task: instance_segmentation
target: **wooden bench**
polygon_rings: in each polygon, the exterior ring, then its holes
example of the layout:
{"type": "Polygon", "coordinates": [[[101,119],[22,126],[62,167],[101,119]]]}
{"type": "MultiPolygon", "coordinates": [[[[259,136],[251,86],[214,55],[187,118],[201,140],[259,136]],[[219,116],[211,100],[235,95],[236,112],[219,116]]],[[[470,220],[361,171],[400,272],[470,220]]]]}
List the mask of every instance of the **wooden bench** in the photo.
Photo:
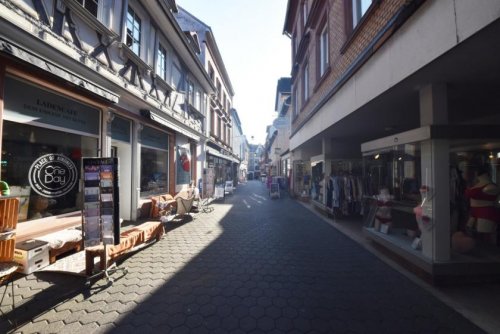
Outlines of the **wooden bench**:
{"type": "Polygon", "coordinates": [[[120,256],[128,252],[138,246],[156,239],[156,241],[160,240],[164,234],[164,228],[161,222],[150,221],[126,230],[120,234],[120,244],[108,246],[107,251],[108,259],[104,259],[104,248],[101,244],[100,246],[88,247],[85,249],[86,255],[86,274],[89,276],[93,274],[94,268],[95,258],[100,257],[100,270],[105,270],[108,266],[109,262],[115,260],[120,256]]]}
{"type": "MultiPolygon", "coordinates": [[[[33,239],[38,239],[43,240],[45,236],[55,233],[59,233],[69,229],[74,229],[81,226],[81,212],[74,212],[69,214],[58,216],[48,217],[30,221],[23,222],[17,225],[17,242],[20,242],[33,239]]],[[[62,247],[56,248],[49,248],[49,257],[50,263],[55,262],[58,257],[80,251],[82,248],[82,240],[73,240],[65,243],[62,247]]]]}

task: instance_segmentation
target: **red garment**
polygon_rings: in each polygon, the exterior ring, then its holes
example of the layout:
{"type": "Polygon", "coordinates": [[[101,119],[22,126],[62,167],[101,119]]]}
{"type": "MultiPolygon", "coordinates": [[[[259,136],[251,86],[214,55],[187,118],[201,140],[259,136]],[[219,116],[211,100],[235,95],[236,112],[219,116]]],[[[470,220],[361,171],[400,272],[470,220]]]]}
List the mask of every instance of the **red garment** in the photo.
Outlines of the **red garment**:
{"type": "Polygon", "coordinates": [[[485,207],[471,207],[470,209],[470,213],[469,213],[471,217],[489,220],[499,222],[500,220],[500,209],[494,206],[487,206],[485,207]]]}
{"type": "Polygon", "coordinates": [[[490,184],[487,184],[480,187],[476,187],[470,188],[465,190],[465,197],[471,199],[489,201],[495,201],[498,195],[494,195],[488,194],[483,191],[485,187],[489,185],[490,184]]]}

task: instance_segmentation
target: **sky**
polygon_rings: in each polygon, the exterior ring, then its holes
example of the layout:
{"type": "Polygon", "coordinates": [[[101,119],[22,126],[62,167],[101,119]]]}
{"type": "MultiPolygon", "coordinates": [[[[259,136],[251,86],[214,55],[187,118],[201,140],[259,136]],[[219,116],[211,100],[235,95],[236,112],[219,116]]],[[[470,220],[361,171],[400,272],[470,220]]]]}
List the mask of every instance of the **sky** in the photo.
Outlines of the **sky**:
{"type": "Polygon", "coordinates": [[[188,11],[211,28],[235,93],[233,100],[233,106],[238,112],[244,133],[251,144],[264,144],[266,136],[266,126],[271,124],[277,114],[275,110],[275,103],[277,80],[282,77],[289,77],[291,72],[290,53],[291,41],[283,32],[287,0],[176,0],[177,5],[188,11]]]}

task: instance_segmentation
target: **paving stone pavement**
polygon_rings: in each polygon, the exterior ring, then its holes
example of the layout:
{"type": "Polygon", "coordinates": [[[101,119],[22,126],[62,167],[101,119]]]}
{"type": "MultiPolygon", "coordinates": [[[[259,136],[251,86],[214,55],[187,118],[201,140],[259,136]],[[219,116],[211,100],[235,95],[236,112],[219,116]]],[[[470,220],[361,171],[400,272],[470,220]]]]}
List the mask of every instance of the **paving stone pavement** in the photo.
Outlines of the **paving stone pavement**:
{"type": "Polygon", "coordinates": [[[114,273],[115,282],[110,287],[102,280],[87,288],[84,279],[71,275],[39,272],[15,281],[16,310],[12,311],[10,305],[3,307],[9,317],[17,320],[18,327],[14,329],[2,318],[0,332],[31,333],[147,333],[152,332],[175,333],[484,333],[480,329],[417,285],[381,261],[369,252],[290,198],[269,199],[264,183],[251,181],[244,185],[239,185],[234,194],[222,202],[213,204],[214,212],[197,214],[192,221],[182,224],[167,224],[167,233],[162,240],[127,257],[118,265],[128,268],[128,274],[114,273]]]}

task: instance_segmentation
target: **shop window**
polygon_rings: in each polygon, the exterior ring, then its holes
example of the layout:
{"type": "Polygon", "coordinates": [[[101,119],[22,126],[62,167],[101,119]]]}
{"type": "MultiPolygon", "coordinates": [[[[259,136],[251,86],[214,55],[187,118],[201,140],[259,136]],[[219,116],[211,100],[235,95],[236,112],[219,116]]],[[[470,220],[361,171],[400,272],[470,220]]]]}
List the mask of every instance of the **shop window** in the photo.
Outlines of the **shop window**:
{"type": "Polygon", "coordinates": [[[141,19],[137,15],[132,8],[128,7],[126,27],[127,27],[126,43],[129,48],[138,56],[140,56],[141,32],[141,19]]]}
{"type": "Polygon", "coordinates": [[[365,182],[365,192],[367,195],[374,196],[378,195],[381,189],[385,188],[389,189],[391,195],[395,200],[408,201],[413,205],[420,199],[419,189],[420,185],[420,145],[417,143],[413,144],[407,144],[395,146],[389,149],[371,152],[364,155],[365,168],[364,172],[365,182]]]}
{"type": "Polygon", "coordinates": [[[496,236],[497,226],[500,222],[500,211],[499,207],[500,193],[500,143],[477,144],[470,141],[464,146],[464,142],[452,142],[450,153],[450,194],[451,232],[459,231],[466,232],[475,237],[478,242],[492,243],[500,246],[496,236]]]}
{"type": "Polygon", "coordinates": [[[1,169],[2,180],[8,183],[11,189],[11,195],[19,196],[21,200],[20,207],[19,222],[58,215],[81,210],[82,193],[79,189],[81,162],[81,157],[94,157],[98,155],[98,138],[54,130],[10,121],[4,121],[3,126],[1,169]]]}
{"type": "Polygon", "coordinates": [[[169,166],[168,153],[168,134],[149,127],[144,127],[141,133],[141,154],[140,158],[141,162],[140,181],[140,191],[141,197],[146,197],[154,194],[158,194],[168,192],[168,170],[169,166]]]}
{"type": "Polygon", "coordinates": [[[168,191],[168,152],[150,148],[142,147],[141,150],[141,197],[149,196],[153,194],[164,193],[168,191]]]}

